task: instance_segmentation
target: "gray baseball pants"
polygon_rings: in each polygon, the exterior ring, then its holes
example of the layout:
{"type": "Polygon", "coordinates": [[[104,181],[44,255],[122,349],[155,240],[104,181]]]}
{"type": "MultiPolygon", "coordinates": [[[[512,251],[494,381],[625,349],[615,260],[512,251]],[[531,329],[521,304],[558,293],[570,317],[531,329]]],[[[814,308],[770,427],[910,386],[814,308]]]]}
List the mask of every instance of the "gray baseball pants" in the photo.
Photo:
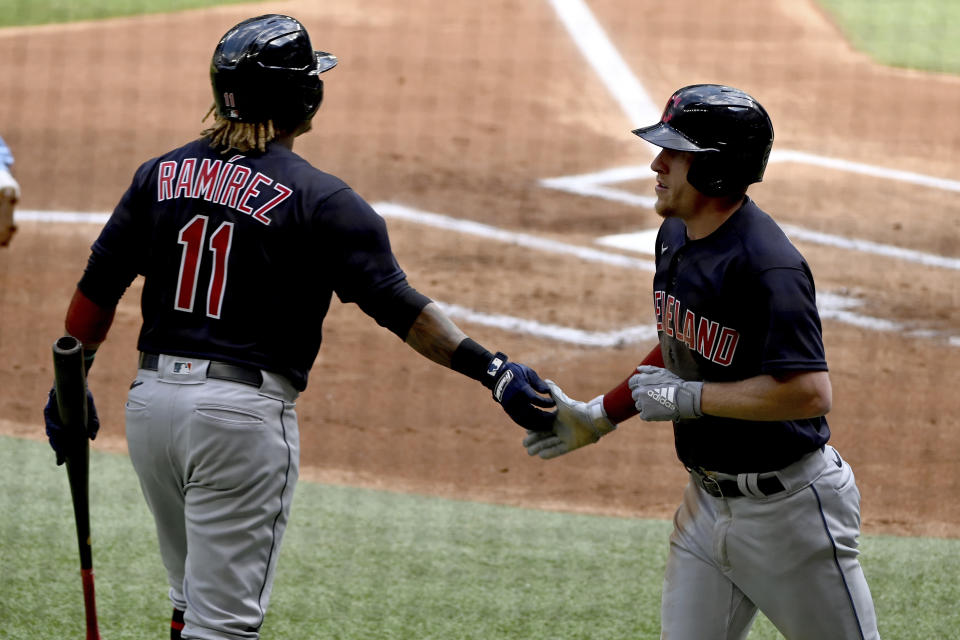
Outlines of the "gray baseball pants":
{"type": "Polygon", "coordinates": [[[297,392],[284,377],[263,371],[261,386],[207,378],[207,360],[160,355],[157,371],[140,369],[130,390],[126,407],[126,431],[130,456],[144,495],[155,521],[161,557],[168,575],[172,605],[186,612],[182,637],[210,640],[258,638],[271,593],[278,553],[288,518],[299,466],[299,438],[295,404],[297,392]]]}

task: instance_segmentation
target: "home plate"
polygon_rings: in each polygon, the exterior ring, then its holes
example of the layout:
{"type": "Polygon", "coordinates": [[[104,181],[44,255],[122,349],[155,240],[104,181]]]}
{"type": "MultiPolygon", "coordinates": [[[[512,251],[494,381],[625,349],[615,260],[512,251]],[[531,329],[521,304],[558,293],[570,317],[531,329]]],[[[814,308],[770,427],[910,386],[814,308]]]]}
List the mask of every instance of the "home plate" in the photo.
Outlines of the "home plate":
{"type": "Polygon", "coordinates": [[[655,253],[655,241],[658,233],[658,229],[650,229],[637,232],[611,235],[600,237],[595,242],[602,245],[624,250],[654,255],[655,253]]]}

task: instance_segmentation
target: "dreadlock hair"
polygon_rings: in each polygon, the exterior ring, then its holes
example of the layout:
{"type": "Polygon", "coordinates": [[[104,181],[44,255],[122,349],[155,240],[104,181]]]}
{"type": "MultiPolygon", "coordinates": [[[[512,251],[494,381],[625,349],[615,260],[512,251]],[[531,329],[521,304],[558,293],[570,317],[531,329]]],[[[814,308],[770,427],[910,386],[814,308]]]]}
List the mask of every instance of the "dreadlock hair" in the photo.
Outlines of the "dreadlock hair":
{"type": "MultiPolygon", "coordinates": [[[[278,137],[278,132],[272,120],[259,123],[246,123],[231,121],[216,113],[213,125],[201,132],[201,137],[210,138],[210,146],[215,148],[222,147],[221,153],[225,154],[231,149],[244,153],[255,149],[265,153],[267,144],[278,137]]],[[[215,103],[203,118],[202,123],[217,109],[215,103]]]]}

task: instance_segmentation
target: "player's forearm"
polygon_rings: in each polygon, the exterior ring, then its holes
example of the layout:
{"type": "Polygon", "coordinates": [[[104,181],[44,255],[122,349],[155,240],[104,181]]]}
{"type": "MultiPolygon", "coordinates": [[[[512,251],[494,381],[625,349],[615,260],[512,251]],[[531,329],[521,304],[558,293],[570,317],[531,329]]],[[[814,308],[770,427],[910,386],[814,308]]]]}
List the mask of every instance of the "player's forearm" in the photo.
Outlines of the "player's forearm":
{"type": "Polygon", "coordinates": [[[431,302],[423,308],[411,327],[404,341],[412,348],[425,357],[445,367],[450,367],[452,355],[463,340],[468,336],[451,321],[436,303],[431,302]]]}
{"type": "MultiPolygon", "coordinates": [[[[612,422],[617,423],[623,422],[629,418],[638,414],[638,410],[632,397],[629,382],[635,371],[618,385],[603,395],[602,403],[605,413],[612,422]]],[[[663,367],[664,362],[660,345],[658,342],[639,364],[663,367]]]]}
{"type": "Polygon", "coordinates": [[[798,373],[789,377],[780,379],[767,375],[756,376],[742,381],[721,383],[717,382],[704,383],[701,398],[701,411],[707,415],[758,421],[792,420],[819,417],[829,412],[832,404],[832,390],[828,373],[824,371],[798,373]]]}
{"type": "Polygon", "coordinates": [[[480,382],[489,387],[498,372],[507,363],[507,357],[501,353],[493,354],[484,347],[470,338],[451,321],[436,303],[431,302],[423,308],[408,333],[405,342],[423,356],[439,364],[480,382]]]}
{"type": "Polygon", "coordinates": [[[108,309],[101,307],[92,301],[78,288],[75,292],[68,308],[65,320],[65,329],[68,334],[78,339],[83,345],[85,350],[89,352],[95,350],[106,337],[115,315],[115,308],[108,309]]]}

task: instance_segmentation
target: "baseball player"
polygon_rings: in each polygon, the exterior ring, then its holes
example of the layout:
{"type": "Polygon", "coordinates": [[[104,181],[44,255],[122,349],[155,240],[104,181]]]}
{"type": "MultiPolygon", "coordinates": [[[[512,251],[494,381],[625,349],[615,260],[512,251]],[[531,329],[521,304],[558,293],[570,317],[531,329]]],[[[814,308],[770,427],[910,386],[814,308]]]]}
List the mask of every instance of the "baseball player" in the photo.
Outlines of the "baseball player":
{"type": "MultiPolygon", "coordinates": [[[[323,95],[321,75],[338,63],[334,55],[314,50],[304,26],[293,17],[271,14],[248,19],[231,28],[216,45],[210,71],[216,112],[214,124],[196,140],[142,164],[93,246],[89,261],[66,313],[65,330],[82,342],[88,367],[108,331],[119,299],[137,275],[144,275],[139,368],[126,402],[126,430],[129,453],[155,523],[174,608],[171,638],[258,638],[269,601],[279,547],[287,522],[299,465],[298,427],[294,404],[321,346],[321,327],[334,292],[343,303],[352,302],[423,356],[483,383],[513,420],[528,429],[547,429],[553,422],[553,402],[535,372],[500,353],[492,354],[457,328],[431,300],[411,287],[393,255],[384,222],[359,195],[338,178],[317,169],[292,151],[295,138],[309,130],[323,95]]],[[[63,432],[53,392],[45,411],[48,436],[60,462],[69,434],[63,432]]],[[[95,410],[90,396],[91,432],[96,433],[95,410]]]]}
{"type": "Polygon", "coordinates": [[[662,149],[650,165],[656,176],[656,211],[664,220],[657,235],[653,301],[660,342],[637,369],[615,389],[588,402],[572,401],[553,381],[547,381],[559,409],[553,431],[529,434],[524,443],[529,454],[549,459],[594,442],[634,414],[648,421],[673,421],[677,456],[689,472],[689,482],[675,517],[662,593],[662,638],[677,640],[728,640],[745,638],[759,608],[788,640],[872,639],[879,638],[871,595],[857,557],[861,498],[850,467],[828,443],[830,432],[825,416],[833,403],[811,269],[774,221],[746,195],[747,186],[762,179],[773,140],[772,124],[764,108],[748,94],[730,87],[710,84],[684,87],[670,97],[659,123],[632,132],[662,149]]]}
{"type": "Polygon", "coordinates": [[[2,138],[0,138],[0,247],[8,246],[17,229],[14,223],[14,208],[20,197],[20,189],[19,185],[11,173],[10,168],[14,162],[13,154],[2,138]]]}

